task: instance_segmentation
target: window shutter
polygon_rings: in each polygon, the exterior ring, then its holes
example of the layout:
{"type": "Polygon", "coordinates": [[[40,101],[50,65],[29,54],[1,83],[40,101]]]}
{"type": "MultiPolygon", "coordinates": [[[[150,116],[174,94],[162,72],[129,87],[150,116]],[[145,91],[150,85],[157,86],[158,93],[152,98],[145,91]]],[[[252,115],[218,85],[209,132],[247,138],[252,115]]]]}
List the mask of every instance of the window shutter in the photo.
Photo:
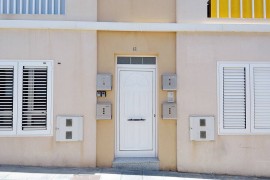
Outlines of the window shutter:
{"type": "Polygon", "coordinates": [[[51,93],[52,75],[51,64],[48,62],[27,62],[23,63],[20,63],[19,72],[22,76],[19,80],[20,81],[19,86],[19,92],[22,94],[18,97],[19,101],[19,109],[18,114],[19,118],[18,129],[18,133],[23,135],[32,134],[36,135],[49,134],[51,133],[51,97],[51,93]]]}
{"type": "Polygon", "coordinates": [[[65,12],[66,0],[0,0],[0,14],[48,14],[61,15],[65,14],[65,12]]]}
{"type": "Polygon", "coordinates": [[[270,124],[270,66],[266,64],[254,64],[256,65],[251,65],[251,69],[252,81],[251,85],[252,97],[252,109],[251,113],[252,119],[252,131],[255,132],[268,132],[269,134],[270,124]]]}
{"type": "Polygon", "coordinates": [[[35,130],[39,129],[43,130],[47,128],[47,67],[30,67],[24,66],[23,69],[23,87],[22,100],[23,98],[22,107],[22,130],[35,130]]]}
{"type": "Polygon", "coordinates": [[[244,133],[249,131],[249,119],[247,115],[249,113],[248,106],[247,96],[248,92],[247,83],[248,85],[248,72],[249,70],[248,66],[242,65],[222,65],[220,68],[220,81],[221,85],[220,94],[220,112],[221,110],[220,117],[220,133],[244,133]]]}
{"type": "Polygon", "coordinates": [[[16,90],[17,84],[16,76],[17,72],[17,68],[16,63],[2,62],[0,66],[0,135],[11,135],[16,133],[16,119],[17,111],[16,107],[17,89],[16,90]]]}
{"type": "Polygon", "coordinates": [[[1,131],[5,130],[10,131],[13,129],[13,111],[14,113],[13,104],[13,99],[14,79],[14,67],[6,67],[0,66],[0,129],[1,131]]]}

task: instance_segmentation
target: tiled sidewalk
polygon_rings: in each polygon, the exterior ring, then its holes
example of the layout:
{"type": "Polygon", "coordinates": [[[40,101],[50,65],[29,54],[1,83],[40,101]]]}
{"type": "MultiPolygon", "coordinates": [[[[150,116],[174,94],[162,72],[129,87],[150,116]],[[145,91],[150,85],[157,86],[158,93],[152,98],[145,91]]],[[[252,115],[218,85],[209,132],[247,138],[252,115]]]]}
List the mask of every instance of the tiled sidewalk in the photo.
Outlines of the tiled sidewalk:
{"type": "Polygon", "coordinates": [[[269,179],[267,178],[252,177],[236,176],[230,176],[220,175],[206,174],[184,173],[173,172],[163,171],[136,171],[116,169],[106,168],[108,169],[90,168],[65,168],[43,167],[15,166],[0,165],[0,179],[11,180],[21,180],[25,179],[34,180],[48,180],[56,179],[65,180],[85,180],[83,179],[92,180],[178,180],[188,180],[209,179],[244,180],[249,179],[247,180],[269,179]]]}

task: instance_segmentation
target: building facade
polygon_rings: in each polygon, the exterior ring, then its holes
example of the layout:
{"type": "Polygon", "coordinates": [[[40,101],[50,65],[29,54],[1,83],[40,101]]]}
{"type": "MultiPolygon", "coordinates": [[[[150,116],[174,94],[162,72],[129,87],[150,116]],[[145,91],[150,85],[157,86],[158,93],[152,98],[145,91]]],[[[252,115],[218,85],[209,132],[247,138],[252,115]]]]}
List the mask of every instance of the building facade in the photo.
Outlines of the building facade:
{"type": "Polygon", "coordinates": [[[269,0],[203,0],[199,1],[193,0],[75,0],[2,0],[0,4],[0,133],[0,164],[44,166],[81,167],[112,167],[116,158],[134,157],[155,158],[159,161],[159,170],[245,175],[270,176],[269,142],[270,124],[270,51],[269,0]]]}

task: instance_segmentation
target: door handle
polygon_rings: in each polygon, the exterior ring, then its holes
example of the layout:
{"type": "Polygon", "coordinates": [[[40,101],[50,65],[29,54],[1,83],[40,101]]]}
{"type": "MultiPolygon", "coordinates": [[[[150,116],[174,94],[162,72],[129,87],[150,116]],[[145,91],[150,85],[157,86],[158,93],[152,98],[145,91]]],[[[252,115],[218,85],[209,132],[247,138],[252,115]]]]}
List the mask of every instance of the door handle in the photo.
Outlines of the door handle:
{"type": "Polygon", "coordinates": [[[128,119],[128,121],[145,121],[147,119],[141,119],[143,118],[139,119],[128,119]]]}

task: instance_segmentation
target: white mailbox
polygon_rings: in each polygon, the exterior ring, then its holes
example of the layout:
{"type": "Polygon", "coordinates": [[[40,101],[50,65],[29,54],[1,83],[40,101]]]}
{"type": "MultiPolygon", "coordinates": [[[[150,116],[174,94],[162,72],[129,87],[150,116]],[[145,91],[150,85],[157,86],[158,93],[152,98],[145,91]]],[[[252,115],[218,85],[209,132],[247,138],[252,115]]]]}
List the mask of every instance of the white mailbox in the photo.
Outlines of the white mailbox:
{"type": "Polygon", "coordinates": [[[163,106],[162,110],[163,112],[163,119],[177,119],[177,107],[176,103],[164,103],[163,106]]]}
{"type": "Polygon", "coordinates": [[[162,89],[165,90],[177,90],[177,78],[176,74],[165,74],[163,75],[162,76],[162,89]]]}
{"type": "Polygon", "coordinates": [[[101,120],[112,119],[111,107],[111,103],[98,103],[96,109],[96,118],[97,120],[101,120]]]}
{"type": "Polygon", "coordinates": [[[56,133],[56,141],[82,141],[83,139],[83,117],[81,116],[57,116],[56,133]]]}
{"type": "Polygon", "coordinates": [[[110,74],[97,74],[96,84],[98,92],[99,91],[113,90],[112,89],[112,75],[110,74]]]}
{"type": "Polygon", "coordinates": [[[190,119],[190,140],[195,141],[210,141],[214,140],[214,117],[210,116],[191,116],[190,119]]]}

